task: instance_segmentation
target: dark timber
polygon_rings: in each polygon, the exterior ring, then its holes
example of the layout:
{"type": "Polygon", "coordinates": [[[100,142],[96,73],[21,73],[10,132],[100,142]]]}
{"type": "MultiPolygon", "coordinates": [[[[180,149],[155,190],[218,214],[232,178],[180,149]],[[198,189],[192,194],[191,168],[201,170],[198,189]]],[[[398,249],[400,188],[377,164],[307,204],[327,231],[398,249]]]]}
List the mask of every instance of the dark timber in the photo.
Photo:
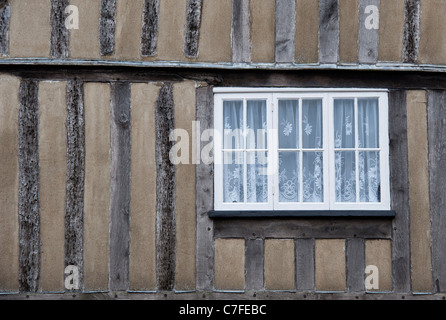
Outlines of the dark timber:
{"type": "MultiPolygon", "coordinates": [[[[372,14],[370,13],[365,13],[366,8],[371,5],[375,6],[378,10],[378,12],[373,12],[379,17],[380,0],[360,0],[359,9],[359,20],[358,49],[358,57],[359,63],[369,64],[373,64],[377,62],[378,58],[379,24],[377,29],[371,28],[368,25],[366,28],[366,18],[372,14]]],[[[375,24],[378,21],[374,21],[375,24]]]]}
{"type": "Polygon", "coordinates": [[[250,62],[251,58],[250,23],[250,0],[233,0],[232,38],[233,62],[237,63],[246,62],[250,62]]]}
{"type": "Polygon", "coordinates": [[[198,57],[199,47],[199,40],[201,24],[202,6],[202,0],[187,0],[186,19],[185,37],[184,44],[184,53],[187,57],[194,58],[198,57]]]}
{"type": "Polygon", "coordinates": [[[18,204],[19,234],[19,288],[20,292],[35,292],[39,291],[40,275],[41,249],[40,222],[39,193],[39,165],[38,132],[39,111],[38,102],[38,82],[30,80],[23,80],[20,85],[19,94],[19,102],[20,100],[18,126],[19,124],[18,145],[19,177],[18,204]]]}
{"type": "Polygon", "coordinates": [[[295,48],[296,6],[296,2],[293,0],[276,0],[276,24],[275,57],[275,61],[281,63],[290,63],[294,62],[295,48]]]}
{"type": "Polygon", "coordinates": [[[69,4],[69,0],[51,0],[51,14],[50,16],[51,34],[50,42],[51,46],[51,58],[67,58],[69,55],[69,30],[65,26],[65,17],[66,19],[65,9],[69,4]]]}
{"type": "Polygon", "coordinates": [[[296,287],[298,291],[311,291],[315,289],[315,273],[314,269],[315,253],[315,243],[314,239],[295,239],[296,278],[296,287]]]}
{"type": "Polygon", "coordinates": [[[319,59],[320,63],[338,63],[339,41],[339,0],[319,0],[319,59]]]}
{"type": "Polygon", "coordinates": [[[101,55],[105,56],[113,54],[115,45],[115,34],[116,4],[116,0],[101,0],[100,28],[99,32],[100,50],[101,55]]]}
{"type": "Polygon", "coordinates": [[[246,241],[246,264],[245,268],[246,280],[246,290],[250,291],[254,290],[255,291],[264,289],[264,239],[250,239],[246,241]]]}
{"type": "Polygon", "coordinates": [[[157,51],[158,24],[159,14],[159,0],[144,0],[143,15],[142,29],[141,44],[141,52],[143,56],[152,56],[156,55],[157,51]]]}
{"type": "Polygon", "coordinates": [[[129,262],[130,228],[130,140],[131,133],[130,94],[130,83],[126,82],[113,82],[111,86],[111,204],[110,208],[111,212],[110,223],[110,289],[113,291],[128,290],[129,286],[129,262]]]}
{"type": "Polygon", "coordinates": [[[2,6],[0,3],[0,55],[5,55],[9,54],[9,34],[10,16],[11,12],[10,11],[10,5],[2,6]]]}
{"type": "Polygon", "coordinates": [[[346,270],[347,290],[350,292],[361,292],[365,290],[364,280],[365,270],[365,243],[364,239],[351,238],[346,240],[346,270]]]}
{"type": "Polygon", "coordinates": [[[405,21],[403,35],[403,49],[402,56],[403,62],[410,63],[417,63],[418,59],[418,54],[420,35],[421,6],[420,0],[405,0],[405,21]]]}
{"type": "Polygon", "coordinates": [[[156,211],[156,243],[157,261],[156,265],[157,275],[157,284],[158,290],[167,291],[174,289],[175,271],[175,247],[176,243],[175,239],[176,233],[175,204],[175,167],[169,157],[169,153],[175,143],[169,139],[170,132],[175,129],[174,112],[173,89],[172,83],[165,83],[161,89],[159,95],[156,105],[155,117],[156,125],[156,161],[157,169],[156,192],[157,196],[156,211]]]}
{"type": "Polygon", "coordinates": [[[67,133],[67,165],[66,188],[65,227],[65,267],[71,265],[77,266],[79,270],[79,289],[83,289],[83,272],[84,222],[84,191],[85,169],[85,121],[83,96],[84,94],[83,82],[76,80],[68,81],[66,93],[67,107],[67,119],[66,123],[67,133]]]}
{"type": "Polygon", "coordinates": [[[407,123],[406,91],[402,90],[392,90],[389,94],[389,124],[390,154],[390,178],[391,208],[396,212],[396,216],[393,221],[392,256],[393,290],[396,292],[410,292],[410,227],[409,216],[410,218],[409,193],[408,156],[407,123]]]}
{"type": "Polygon", "coordinates": [[[442,90],[440,91],[428,91],[428,130],[429,152],[430,201],[431,215],[432,259],[432,265],[434,285],[434,292],[446,292],[446,232],[446,218],[445,214],[446,206],[445,188],[446,174],[446,144],[445,140],[446,134],[446,91],[442,90]]]}

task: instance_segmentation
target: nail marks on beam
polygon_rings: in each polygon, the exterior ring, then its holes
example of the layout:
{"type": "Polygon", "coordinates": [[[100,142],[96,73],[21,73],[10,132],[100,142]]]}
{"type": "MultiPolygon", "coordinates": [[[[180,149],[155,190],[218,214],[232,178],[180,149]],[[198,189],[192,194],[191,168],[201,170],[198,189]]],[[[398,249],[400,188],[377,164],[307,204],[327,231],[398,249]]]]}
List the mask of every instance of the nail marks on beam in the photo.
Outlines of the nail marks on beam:
{"type": "Polygon", "coordinates": [[[30,80],[23,80],[20,85],[19,92],[20,107],[19,108],[19,129],[18,142],[19,176],[18,210],[19,222],[19,292],[35,292],[39,291],[40,281],[41,240],[40,229],[39,183],[39,161],[38,138],[39,106],[38,108],[38,82],[30,80]]]}

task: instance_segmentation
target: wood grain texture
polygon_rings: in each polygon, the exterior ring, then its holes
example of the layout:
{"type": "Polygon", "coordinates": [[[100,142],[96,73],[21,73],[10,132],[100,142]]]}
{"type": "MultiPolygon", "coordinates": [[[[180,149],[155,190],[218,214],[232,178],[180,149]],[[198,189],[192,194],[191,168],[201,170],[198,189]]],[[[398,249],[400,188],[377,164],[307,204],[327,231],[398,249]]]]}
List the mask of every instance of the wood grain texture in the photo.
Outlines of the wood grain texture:
{"type": "Polygon", "coordinates": [[[40,287],[41,236],[40,229],[39,183],[39,159],[38,136],[39,109],[38,102],[38,82],[30,80],[22,80],[19,91],[19,101],[20,105],[19,109],[18,132],[18,151],[19,173],[18,209],[19,229],[19,292],[37,292],[40,287]]]}
{"type": "Polygon", "coordinates": [[[85,169],[85,120],[83,94],[84,96],[83,82],[76,80],[68,81],[66,94],[67,108],[66,132],[67,134],[67,165],[66,188],[65,221],[65,267],[71,265],[77,266],[79,271],[79,279],[80,291],[83,287],[83,269],[84,227],[84,191],[85,169]]]}
{"type": "Polygon", "coordinates": [[[339,47],[339,0],[319,0],[319,63],[338,63],[339,47]]]}
{"type": "Polygon", "coordinates": [[[296,19],[296,0],[276,0],[276,27],[275,50],[275,61],[279,63],[290,63],[294,62],[295,48],[296,19]]]}
{"type": "Polygon", "coordinates": [[[361,292],[365,290],[364,282],[365,264],[365,243],[364,239],[346,239],[346,272],[347,290],[350,292],[361,292]]]}
{"type": "Polygon", "coordinates": [[[445,250],[446,242],[446,236],[444,231],[446,227],[446,219],[444,214],[446,206],[445,187],[444,182],[446,178],[446,148],[444,139],[439,138],[446,136],[446,92],[442,90],[436,91],[431,90],[427,92],[428,115],[428,130],[429,152],[429,170],[430,192],[431,224],[432,260],[432,264],[434,288],[434,292],[446,292],[446,286],[446,254],[445,250]]]}
{"type": "Polygon", "coordinates": [[[417,63],[418,59],[418,55],[420,35],[421,6],[420,0],[405,0],[404,6],[404,10],[405,20],[403,34],[403,45],[402,58],[403,62],[410,63],[417,63]]]}
{"type": "Polygon", "coordinates": [[[406,91],[402,90],[392,90],[389,94],[389,115],[390,163],[390,180],[391,206],[392,210],[396,211],[396,216],[393,222],[392,260],[393,276],[393,287],[396,292],[410,292],[410,220],[409,192],[408,155],[406,91]]]}
{"type": "Polygon", "coordinates": [[[114,54],[115,44],[115,39],[116,17],[116,0],[101,0],[101,7],[100,22],[99,33],[100,51],[101,55],[106,56],[114,54]]]}
{"type": "Polygon", "coordinates": [[[187,0],[186,9],[186,22],[184,42],[184,53],[187,57],[194,58],[198,57],[199,47],[200,30],[201,26],[202,6],[202,0],[187,0]]]}
{"type": "Polygon", "coordinates": [[[111,156],[110,221],[110,290],[117,291],[129,289],[129,244],[130,204],[130,147],[131,125],[130,102],[130,84],[127,82],[115,82],[111,84],[111,122],[110,126],[111,134],[111,156]]]}
{"type": "Polygon", "coordinates": [[[247,291],[256,291],[264,289],[264,239],[250,239],[246,241],[246,245],[245,278],[245,285],[247,291]]]}
{"type": "Polygon", "coordinates": [[[158,32],[159,5],[160,6],[159,0],[144,0],[143,15],[143,19],[141,41],[141,51],[143,56],[155,56],[157,52],[158,32]]]}
{"type": "MultiPolygon", "coordinates": [[[[214,185],[214,178],[213,165],[200,162],[196,167],[196,213],[197,217],[196,268],[197,290],[211,291],[214,285],[214,278],[213,274],[214,262],[213,235],[214,231],[213,221],[208,216],[208,211],[213,210],[213,205],[214,185]]],[[[196,115],[197,119],[200,123],[200,136],[203,134],[204,130],[213,129],[213,117],[214,103],[212,87],[200,87],[196,89],[196,115]]]]}
{"type": "Polygon", "coordinates": [[[315,288],[315,243],[314,239],[296,239],[295,243],[296,271],[296,287],[298,291],[313,291],[315,288]]]}
{"type": "Polygon", "coordinates": [[[176,184],[175,175],[175,167],[169,157],[169,153],[174,144],[169,138],[171,131],[175,129],[175,119],[173,93],[173,87],[172,83],[165,83],[161,89],[157,100],[155,113],[156,143],[156,159],[157,171],[156,190],[157,194],[156,215],[156,233],[157,269],[157,290],[169,291],[174,289],[175,271],[176,222],[175,215],[175,188],[176,184]]]}
{"type": "Polygon", "coordinates": [[[233,0],[233,8],[232,31],[232,43],[233,63],[250,62],[251,58],[250,19],[250,0],[233,0]]]}
{"type": "MultiPolygon", "coordinates": [[[[366,8],[371,5],[375,6],[378,10],[378,12],[373,12],[374,15],[378,15],[379,19],[380,7],[380,0],[360,0],[359,5],[359,24],[358,47],[358,59],[359,63],[368,64],[373,64],[377,62],[378,58],[379,24],[377,29],[365,27],[370,23],[366,19],[371,16],[371,12],[366,13],[366,8]]],[[[377,21],[373,21],[373,23],[377,23],[377,21]]]]}
{"type": "Polygon", "coordinates": [[[69,4],[69,0],[51,0],[50,24],[51,26],[50,53],[52,58],[67,58],[69,55],[69,48],[70,50],[69,41],[69,30],[65,26],[65,22],[66,16],[65,9],[69,4]]]}
{"type": "Polygon", "coordinates": [[[8,55],[9,53],[9,33],[10,19],[11,13],[10,6],[9,4],[0,8],[0,55],[8,55]]]}

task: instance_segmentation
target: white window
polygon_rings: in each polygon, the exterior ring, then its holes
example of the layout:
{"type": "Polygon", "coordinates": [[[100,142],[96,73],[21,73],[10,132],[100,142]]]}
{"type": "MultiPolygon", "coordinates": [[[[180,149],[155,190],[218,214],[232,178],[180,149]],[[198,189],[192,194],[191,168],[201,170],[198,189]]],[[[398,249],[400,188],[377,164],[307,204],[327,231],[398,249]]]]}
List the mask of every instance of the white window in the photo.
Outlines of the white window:
{"type": "Polygon", "coordinates": [[[214,122],[215,134],[214,149],[215,153],[214,164],[215,210],[257,211],[268,210],[390,210],[389,169],[388,110],[387,92],[383,90],[324,90],[269,89],[219,88],[214,90],[215,106],[214,122]]]}

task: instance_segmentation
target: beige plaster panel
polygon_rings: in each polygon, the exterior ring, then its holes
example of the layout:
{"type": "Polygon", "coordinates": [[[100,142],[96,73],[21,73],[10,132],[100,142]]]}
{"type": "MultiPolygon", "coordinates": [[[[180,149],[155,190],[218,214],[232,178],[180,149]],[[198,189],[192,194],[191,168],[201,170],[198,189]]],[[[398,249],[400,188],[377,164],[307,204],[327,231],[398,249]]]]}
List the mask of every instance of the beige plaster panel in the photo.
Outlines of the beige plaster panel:
{"type": "Polygon", "coordinates": [[[372,265],[377,267],[379,272],[379,289],[374,289],[371,291],[392,291],[392,273],[391,240],[367,240],[365,244],[366,250],[366,266],[372,265]]]}
{"type": "Polygon", "coordinates": [[[176,227],[176,282],[175,286],[176,290],[191,290],[195,288],[195,282],[196,240],[196,232],[195,179],[195,166],[192,162],[192,154],[194,154],[192,139],[193,135],[192,128],[192,122],[196,120],[195,107],[196,103],[195,94],[195,82],[191,81],[187,81],[174,85],[174,91],[175,117],[175,128],[186,130],[189,137],[189,147],[181,152],[188,152],[189,156],[189,164],[177,164],[176,171],[175,207],[176,227]]]}
{"type": "Polygon", "coordinates": [[[316,240],[315,247],[315,272],[316,290],[321,291],[346,291],[346,275],[345,252],[345,240],[340,239],[328,240],[316,240]]]}
{"type": "Polygon", "coordinates": [[[79,29],[70,29],[70,58],[80,58],[101,59],[99,43],[99,29],[101,0],[89,0],[88,2],[84,0],[70,0],[70,5],[74,5],[78,7],[79,13],[79,29]]]}
{"type": "Polygon", "coordinates": [[[422,0],[421,5],[420,40],[419,49],[419,63],[434,64],[446,64],[446,22],[445,18],[446,14],[446,1],[442,0],[422,0]]]}
{"type": "Polygon", "coordinates": [[[20,82],[17,78],[3,75],[0,75],[0,153],[1,157],[0,174],[0,292],[14,292],[18,291],[18,159],[18,152],[17,148],[18,142],[18,112],[19,106],[18,93],[20,82]]]}
{"type": "Polygon", "coordinates": [[[339,58],[340,62],[354,63],[358,63],[358,40],[359,16],[358,14],[359,0],[339,0],[339,15],[340,13],[339,26],[340,30],[339,35],[339,58]]]}
{"type": "Polygon", "coordinates": [[[214,246],[215,253],[214,268],[214,286],[216,290],[244,290],[245,286],[245,239],[216,239],[214,246]]]}
{"type": "Polygon", "coordinates": [[[10,32],[10,57],[49,57],[50,53],[50,0],[15,0],[10,3],[11,9],[10,32]]]}
{"type": "Polygon", "coordinates": [[[41,275],[40,284],[42,292],[64,291],[64,267],[65,213],[66,159],[66,119],[67,115],[66,98],[66,82],[40,82],[39,87],[39,133],[40,191],[41,246],[41,275]]]}
{"type": "Polygon", "coordinates": [[[314,63],[318,62],[318,42],[319,14],[319,10],[318,1],[310,0],[297,0],[296,5],[296,25],[295,48],[295,63],[314,63]]]}
{"type": "Polygon", "coordinates": [[[251,36],[252,56],[252,62],[274,62],[275,54],[275,0],[251,0],[250,3],[251,36]]]}
{"type": "Polygon", "coordinates": [[[379,35],[378,58],[379,61],[399,62],[402,60],[402,42],[404,22],[404,0],[380,0],[380,16],[379,35]]]}
{"type": "Polygon", "coordinates": [[[207,0],[203,2],[202,13],[202,19],[199,44],[199,55],[198,60],[205,62],[232,62],[232,45],[231,41],[232,19],[232,0],[207,0]]]}
{"type": "Polygon", "coordinates": [[[108,289],[109,231],[110,199],[110,85],[103,83],[86,83],[84,88],[85,94],[85,140],[86,148],[85,171],[84,227],[84,267],[85,287],[87,291],[108,289]]]}
{"type": "Polygon", "coordinates": [[[131,85],[131,160],[131,185],[130,210],[131,214],[130,225],[130,289],[137,291],[150,291],[156,289],[156,252],[155,248],[156,204],[156,169],[155,146],[155,121],[154,117],[156,101],[160,87],[155,84],[137,83],[131,85]]]}
{"type": "Polygon", "coordinates": [[[157,48],[159,60],[180,61],[186,59],[183,52],[186,15],[186,0],[164,0],[160,2],[158,34],[158,44],[157,48]]]}
{"type": "Polygon", "coordinates": [[[422,90],[420,91],[407,91],[407,119],[409,171],[410,222],[411,250],[412,290],[419,292],[432,292],[432,281],[431,248],[430,243],[430,217],[429,194],[428,150],[427,133],[427,117],[426,92],[422,90]]]}
{"type": "Polygon", "coordinates": [[[295,290],[295,276],[294,241],[287,239],[271,239],[269,240],[265,240],[265,284],[265,289],[270,290],[295,290]]]}

